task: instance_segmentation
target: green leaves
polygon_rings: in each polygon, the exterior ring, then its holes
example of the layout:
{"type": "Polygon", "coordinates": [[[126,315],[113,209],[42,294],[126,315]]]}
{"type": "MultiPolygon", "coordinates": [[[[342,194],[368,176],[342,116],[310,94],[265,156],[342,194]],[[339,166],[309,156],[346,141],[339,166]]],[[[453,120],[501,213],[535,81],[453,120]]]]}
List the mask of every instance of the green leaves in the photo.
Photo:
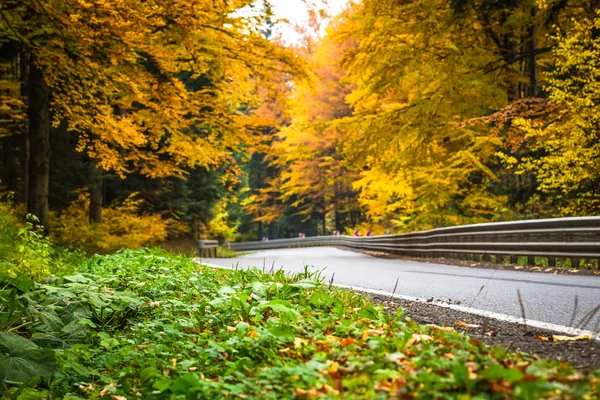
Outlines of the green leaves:
{"type": "Polygon", "coordinates": [[[56,360],[53,350],[41,348],[31,341],[9,332],[0,332],[0,381],[23,382],[27,382],[33,378],[50,376],[56,369],[56,360]]]}
{"type": "Polygon", "coordinates": [[[93,398],[104,395],[151,399],[237,397],[274,399],[300,397],[312,392],[316,397],[339,398],[338,387],[344,387],[349,397],[385,398],[400,390],[416,398],[429,398],[433,393],[450,398],[465,391],[491,399],[524,393],[533,398],[550,397],[559,384],[563,394],[577,399],[576,393],[592,393],[592,375],[584,377],[571,387],[567,382],[580,376],[568,366],[543,360],[535,361],[525,355],[493,356],[461,334],[423,327],[381,310],[357,293],[306,281],[304,275],[264,274],[256,271],[229,271],[204,268],[199,275],[197,264],[186,259],[141,250],[97,258],[92,265],[94,276],[85,272],[77,278],[55,278],[33,288],[26,298],[17,298],[30,309],[21,316],[32,323],[18,329],[31,340],[9,332],[0,333],[0,377],[12,391],[21,386],[35,395],[46,390],[57,398],[71,395],[78,388],[77,396],[93,398]],[[116,290],[129,287],[132,293],[116,290]]]}

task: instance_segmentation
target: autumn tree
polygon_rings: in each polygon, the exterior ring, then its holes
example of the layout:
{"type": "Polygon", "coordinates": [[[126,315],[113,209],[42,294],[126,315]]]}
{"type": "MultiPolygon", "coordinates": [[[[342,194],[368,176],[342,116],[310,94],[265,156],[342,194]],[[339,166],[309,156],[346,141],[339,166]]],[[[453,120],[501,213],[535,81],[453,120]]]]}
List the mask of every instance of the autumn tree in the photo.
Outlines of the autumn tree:
{"type": "Polygon", "coordinates": [[[2,45],[19,46],[19,54],[27,63],[28,136],[30,141],[28,211],[38,216],[42,224],[47,225],[48,170],[50,151],[49,144],[51,124],[65,123],[78,136],[78,150],[85,152],[101,169],[113,171],[121,177],[135,170],[150,178],[185,175],[185,167],[213,168],[231,159],[230,155],[247,138],[246,119],[239,107],[256,101],[252,90],[258,82],[269,78],[275,70],[298,70],[292,55],[262,37],[251,19],[235,12],[253,3],[248,1],[193,3],[184,0],[160,1],[98,1],[67,3],[60,1],[9,1],[2,2],[2,45]],[[204,82],[194,87],[189,81],[204,82]]]}

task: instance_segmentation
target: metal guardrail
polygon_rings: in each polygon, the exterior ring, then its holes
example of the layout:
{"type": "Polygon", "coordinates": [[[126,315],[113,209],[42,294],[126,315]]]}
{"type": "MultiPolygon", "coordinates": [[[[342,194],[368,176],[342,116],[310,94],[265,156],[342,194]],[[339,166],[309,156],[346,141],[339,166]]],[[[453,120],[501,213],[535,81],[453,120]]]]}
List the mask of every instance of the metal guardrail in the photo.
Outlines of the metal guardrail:
{"type": "Polygon", "coordinates": [[[341,247],[398,254],[415,257],[440,257],[491,261],[492,255],[496,263],[502,263],[505,257],[510,257],[511,263],[517,263],[519,257],[526,256],[528,265],[535,265],[535,257],[548,257],[548,266],[555,266],[557,258],[570,259],[572,267],[579,268],[580,259],[596,259],[600,261],[600,217],[576,217],[477,224],[442,228],[412,233],[366,237],[338,236],[322,236],[264,241],[231,243],[231,249],[242,251],[298,247],[327,246],[341,247]]]}
{"type": "Polygon", "coordinates": [[[211,257],[216,258],[216,253],[218,245],[218,241],[216,240],[199,240],[197,241],[198,245],[200,258],[201,257],[211,257]]]}

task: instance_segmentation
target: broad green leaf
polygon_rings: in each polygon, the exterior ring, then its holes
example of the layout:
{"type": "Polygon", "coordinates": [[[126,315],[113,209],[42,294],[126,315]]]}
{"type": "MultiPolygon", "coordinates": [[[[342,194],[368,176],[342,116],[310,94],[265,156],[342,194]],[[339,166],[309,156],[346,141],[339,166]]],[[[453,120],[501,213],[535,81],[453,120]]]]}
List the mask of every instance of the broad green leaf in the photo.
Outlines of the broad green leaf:
{"type": "Polygon", "coordinates": [[[10,332],[0,332],[0,344],[3,354],[0,358],[0,381],[26,382],[33,377],[42,376],[50,376],[56,369],[56,361],[54,351],[50,349],[43,349],[39,347],[31,341],[23,338],[10,332]]]}
{"type": "Polygon", "coordinates": [[[358,315],[363,318],[365,318],[371,320],[376,320],[380,319],[380,314],[378,310],[374,307],[370,305],[363,308],[358,311],[358,315]]]}

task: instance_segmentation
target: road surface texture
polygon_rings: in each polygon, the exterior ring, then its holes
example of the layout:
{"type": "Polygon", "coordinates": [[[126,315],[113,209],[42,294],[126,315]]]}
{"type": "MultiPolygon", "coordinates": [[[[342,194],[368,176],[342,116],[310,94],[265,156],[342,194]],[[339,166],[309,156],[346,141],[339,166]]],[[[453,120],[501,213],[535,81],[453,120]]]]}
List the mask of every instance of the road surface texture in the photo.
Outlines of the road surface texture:
{"type": "MultiPolygon", "coordinates": [[[[229,267],[236,265],[240,268],[258,267],[262,269],[264,263],[267,273],[273,265],[275,270],[282,268],[286,271],[304,271],[305,264],[319,270],[324,270],[327,282],[335,272],[334,283],[373,291],[392,292],[397,280],[396,294],[434,300],[475,309],[522,318],[521,306],[518,300],[517,289],[521,293],[526,319],[569,327],[573,314],[576,295],[578,300],[573,327],[588,313],[600,305],[600,276],[557,275],[529,272],[471,268],[394,259],[383,259],[356,252],[328,247],[310,247],[260,251],[235,258],[221,259],[202,259],[206,263],[229,267]]],[[[600,317],[598,312],[583,329],[595,330],[600,317]]]]}

